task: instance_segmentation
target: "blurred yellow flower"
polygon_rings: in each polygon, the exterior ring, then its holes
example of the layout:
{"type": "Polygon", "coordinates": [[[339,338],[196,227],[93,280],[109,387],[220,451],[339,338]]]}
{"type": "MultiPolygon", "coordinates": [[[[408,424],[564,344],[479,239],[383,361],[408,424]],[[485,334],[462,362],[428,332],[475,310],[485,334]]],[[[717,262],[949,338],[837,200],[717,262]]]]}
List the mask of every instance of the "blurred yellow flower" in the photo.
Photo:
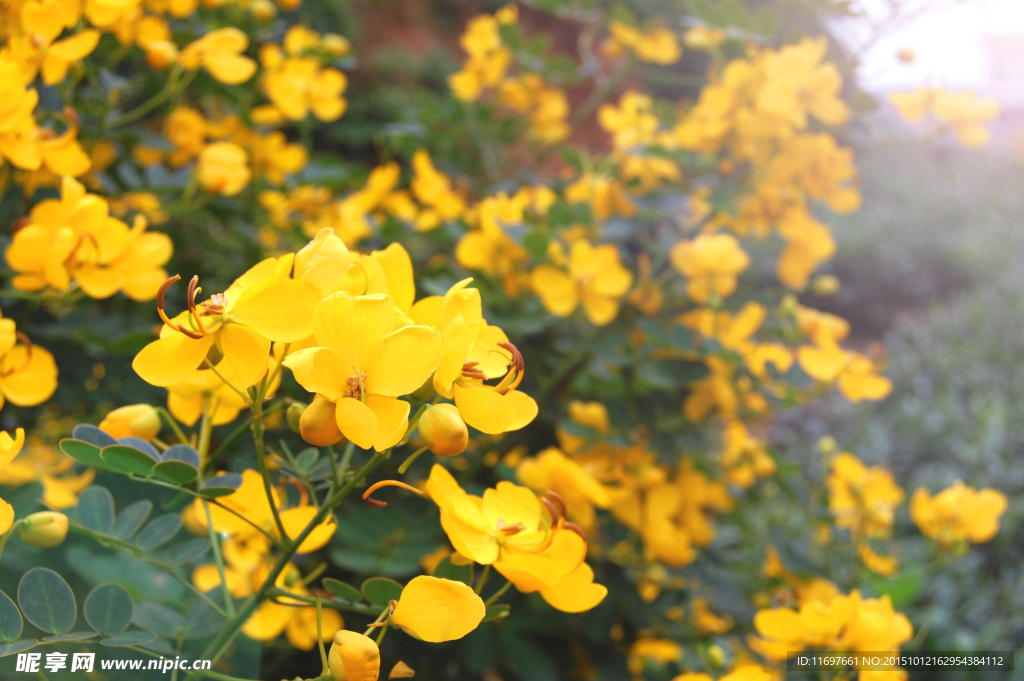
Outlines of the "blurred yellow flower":
{"type": "Polygon", "coordinates": [[[952,486],[932,496],[926,488],[918,488],[912,496],[909,509],[911,518],[924,535],[938,540],[944,547],[963,540],[982,544],[992,539],[999,530],[999,519],[1008,507],[1007,497],[996,489],[976,490],[957,480],[952,486]]]}
{"type": "Polygon", "coordinates": [[[249,40],[245,33],[235,27],[224,27],[210,32],[182,49],[177,62],[186,70],[195,70],[202,66],[218,81],[228,84],[240,84],[252,77],[257,68],[256,62],[242,54],[248,48],[249,40]]]}

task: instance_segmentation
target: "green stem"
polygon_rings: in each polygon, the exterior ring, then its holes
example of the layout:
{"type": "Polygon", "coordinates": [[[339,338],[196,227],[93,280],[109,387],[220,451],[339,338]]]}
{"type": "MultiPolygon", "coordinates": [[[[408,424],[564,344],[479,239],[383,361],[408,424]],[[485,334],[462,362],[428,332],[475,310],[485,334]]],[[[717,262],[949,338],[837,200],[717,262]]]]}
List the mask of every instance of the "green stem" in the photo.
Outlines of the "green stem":
{"type": "Polygon", "coordinates": [[[384,626],[380,628],[380,632],[376,639],[376,643],[379,647],[381,645],[384,638],[389,628],[390,624],[390,619],[384,626]]]}
{"type": "Polygon", "coordinates": [[[225,610],[229,616],[234,616],[235,612],[233,598],[230,593],[226,577],[224,563],[220,547],[220,540],[215,530],[210,511],[208,502],[204,501],[203,505],[207,520],[209,537],[220,579],[225,610]]]}
{"type": "Polygon", "coordinates": [[[13,534],[15,530],[21,523],[20,520],[12,525],[0,540],[0,557],[2,557],[2,552],[10,538],[13,534]]]}
{"type": "Polygon", "coordinates": [[[164,419],[171,428],[182,444],[187,444],[189,440],[173,417],[167,410],[162,407],[155,407],[155,411],[164,418],[164,419]]]}
{"type": "Polygon", "coordinates": [[[428,447],[424,446],[408,457],[398,468],[398,473],[404,475],[407,470],[418,457],[427,451],[428,447]]]}
{"type": "MultiPolygon", "coordinates": [[[[226,438],[210,456],[204,465],[207,469],[226,452],[228,448],[250,429],[252,422],[251,417],[244,421],[241,425],[226,438]]],[[[284,401],[264,410],[262,415],[266,416],[270,414],[281,410],[286,406],[284,401]]]]}
{"type": "MultiPolygon", "coordinates": [[[[375,616],[379,614],[377,610],[368,606],[357,604],[340,603],[332,599],[323,602],[323,605],[340,611],[351,612],[366,615],[373,615],[375,616]]],[[[281,588],[276,587],[267,592],[270,597],[280,597],[311,604],[314,604],[314,597],[294,593],[281,588]]]]}
{"type": "Polygon", "coordinates": [[[317,625],[317,640],[322,663],[322,675],[329,673],[329,667],[327,655],[324,645],[322,633],[322,602],[321,597],[317,594],[316,599],[317,625]]]}
{"type": "Polygon", "coordinates": [[[208,358],[204,358],[204,363],[208,368],[212,370],[215,375],[222,380],[222,382],[242,397],[245,402],[249,404],[249,396],[225,377],[208,358]]]}
{"type": "Polygon", "coordinates": [[[339,484],[338,466],[335,457],[335,452],[332,445],[327,445],[327,455],[329,460],[331,480],[333,485],[339,484]]]}
{"type": "Polygon", "coordinates": [[[339,474],[339,484],[342,478],[348,471],[355,448],[355,444],[353,442],[349,441],[344,452],[343,451],[342,459],[339,465],[338,476],[339,474]]]}
{"type": "MultiPolygon", "coordinates": [[[[378,624],[384,621],[388,617],[390,616],[390,608],[386,606],[379,614],[372,624],[378,624]]],[[[367,636],[377,627],[370,626],[364,631],[363,635],[367,636]]]]}
{"type": "Polygon", "coordinates": [[[201,461],[205,460],[209,448],[210,440],[212,433],[212,422],[210,398],[204,399],[204,409],[201,421],[198,448],[198,453],[201,461]]]}
{"type": "Polygon", "coordinates": [[[262,405],[268,382],[265,376],[257,392],[257,396],[252,405],[252,411],[253,419],[252,428],[257,457],[258,468],[261,474],[269,506],[282,543],[287,551],[291,548],[290,540],[284,528],[274,497],[268,468],[266,464],[266,457],[264,441],[265,430],[262,418],[262,405]]]}
{"type": "Polygon", "coordinates": [[[487,564],[484,568],[479,579],[476,587],[474,591],[478,596],[481,593],[483,588],[487,581],[491,569],[491,565],[487,564]]]}
{"type": "Polygon", "coordinates": [[[307,526],[281,554],[269,572],[260,588],[245,602],[234,617],[226,622],[218,634],[199,657],[212,660],[219,659],[244,624],[266,598],[269,591],[290,561],[296,549],[324,519],[330,511],[342,502],[354,489],[365,481],[366,476],[390,455],[390,450],[383,452],[375,452],[373,456],[347,484],[329,496],[327,500],[307,526]]]}
{"type": "Polygon", "coordinates": [[[173,96],[177,90],[184,90],[196,76],[199,70],[192,71],[182,79],[180,67],[176,65],[171,72],[166,85],[160,92],[136,108],[112,120],[103,127],[108,130],[133,122],[141,118],[173,96]]]}
{"type": "Polygon", "coordinates": [[[502,586],[497,592],[487,599],[484,603],[485,606],[489,606],[493,604],[498,600],[510,589],[512,585],[512,581],[506,581],[505,585],[502,586]]]}

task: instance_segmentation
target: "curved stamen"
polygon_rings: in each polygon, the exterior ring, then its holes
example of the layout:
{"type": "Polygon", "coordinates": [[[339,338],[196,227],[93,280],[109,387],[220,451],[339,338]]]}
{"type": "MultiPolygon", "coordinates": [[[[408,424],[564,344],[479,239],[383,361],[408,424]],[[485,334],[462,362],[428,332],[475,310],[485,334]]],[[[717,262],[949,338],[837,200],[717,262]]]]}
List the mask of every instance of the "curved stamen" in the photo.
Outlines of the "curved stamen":
{"type": "Polygon", "coordinates": [[[384,480],[376,483],[371,486],[363,493],[362,498],[365,503],[376,508],[382,508],[387,506],[387,502],[371,499],[370,496],[377,490],[383,487],[392,486],[396,486],[415,493],[420,496],[425,496],[422,491],[412,486],[402,482],[393,480],[384,480]]]}
{"type": "Polygon", "coordinates": [[[190,316],[190,323],[194,322],[199,332],[203,337],[209,335],[200,317],[195,300],[196,296],[201,290],[198,286],[198,276],[195,274],[189,282],[188,289],[188,304],[190,316]]]}
{"type": "Polygon", "coordinates": [[[563,498],[557,493],[551,490],[547,490],[543,495],[542,500],[557,506],[557,513],[553,513],[553,518],[552,522],[557,522],[558,519],[567,516],[567,506],[563,498]]]}
{"type": "Polygon", "coordinates": [[[465,361],[462,370],[462,375],[472,379],[485,380],[485,376],[482,370],[478,368],[480,363],[476,361],[465,361]]]}
{"type": "Polygon", "coordinates": [[[202,334],[186,329],[182,325],[172,322],[165,312],[165,303],[166,293],[172,285],[181,279],[180,275],[176,274],[169,278],[162,284],[158,290],[156,299],[158,314],[167,326],[182,333],[188,337],[194,339],[202,339],[202,334]]]}

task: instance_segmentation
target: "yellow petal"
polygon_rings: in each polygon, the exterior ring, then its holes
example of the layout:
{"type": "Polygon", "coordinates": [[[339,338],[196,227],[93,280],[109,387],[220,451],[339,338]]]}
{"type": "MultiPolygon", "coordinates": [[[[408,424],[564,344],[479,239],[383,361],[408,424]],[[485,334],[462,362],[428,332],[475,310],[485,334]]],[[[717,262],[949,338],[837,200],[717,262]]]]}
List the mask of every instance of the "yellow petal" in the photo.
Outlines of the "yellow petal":
{"type": "Polygon", "coordinates": [[[435,643],[459,639],[476,629],[484,617],[485,607],[481,598],[467,585],[458,581],[421,575],[411,580],[403,590],[392,617],[394,623],[422,640],[435,643]]]}
{"type": "Polygon", "coordinates": [[[375,450],[382,451],[395,445],[403,438],[408,427],[408,415],[411,407],[408,402],[388,397],[372,396],[366,398],[366,405],[376,417],[377,430],[373,445],[375,450]]]}
{"type": "Polygon", "coordinates": [[[332,348],[339,354],[347,371],[356,367],[363,371],[380,351],[380,340],[394,331],[395,309],[390,297],[378,294],[367,296],[354,297],[347,293],[341,292],[327,297],[316,306],[313,316],[313,332],[319,345],[332,348]]]}
{"type": "MultiPolygon", "coordinates": [[[[293,539],[299,535],[314,518],[319,510],[313,506],[303,506],[285,510],[279,514],[286,533],[293,539]]],[[[336,529],[336,522],[330,518],[317,525],[298,547],[297,553],[308,553],[316,550],[326,545],[333,536],[336,529]]]]}
{"type": "Polygon", "coordinates": [[[239,84],[249,80],[256,71],[257,67],[256,63],[247,57],[233,54],[207,54],[203,60],[203,64],[214,78],[225,84],[239,84]]]}
{"type": "Polygon", "coordinates": [[[380,351],[372,363],[363,367],[367,374],[366,383],[367,390],[373,394],[394,397],[411,393],[419,388],[430,376],[438,366],[441,354],[441,334],[434,328],[423,326],[404,326],[382,340],[380,351]]]}
{"type": "Polygon", "coordinates": [[[553,607],[563,612],[576,613],[587,611],[597,606],[607,596],[607,588],[593,582],[594,575],[590,566],[582,562],[578,568],[560,581],[555,586],[540,590],[541,596],[553,607]]]}
{"type": "Polygon", "coordinates": [[[369,449],[373,447],[377,436],[378,428],[377,417],[369,407],[358,400],[349,397],[338,400],[336,408],[336,419],[339,428],[346,437],[362,449],[369,449]]]}
{"type": "Polygon", "coordinates": [[[219,331],[219,346],[224,355],[223,362],[229,366],[233,375],[238,381],[237,387],[244,389],[256,383],[265,371],[268,363],[271,343],[268,339],[250,327],[230,322],[219,331]]]}
{"type": "Polygon", "coordinates": [[[392,297],[395,307],[404,312],[408,312],[412,305],[415,297],[415,286],[412,262],[406,250],[399,243],[393,243],[381,251],[373,251],[371,255],[381,267],[387,280],[388,294],[392,297]]]}
{"type": "Polygon", "coordinates": [[[516,411],[514,405],[505,397],[492,390],[470,386],[455,384],[454,391],[456,405],[467,424],[487,434],[495,434],[507,431],[516,418],[516,411]]]}
{"type": "Polygon", "coordinates": [[[441,510],[441,525],[452,544],[458,553],[471,558],[476,562],[485,565],[494,563],[499,558],[499,546],[489,532],[483,531],[466,522],[455,513],[446,509],[441,510]]]}
{"type": "Polygon", "coordinates": [[[214,335],[194,340],[175,330],[165,337],[151,343],[141,350],[133,360],[132,367],[141,378],[152,385],[164,387],[185,381],[202,364],[214,341],[214,335]]]}
{"type": "Polygon", "coordinates": [[[15,515],[13,507],[9,503],[2,499],[0,499],[0,534],[5,533],[10,529],[13,524],[15,515]]]}
{"type": "Polygon", "coordinates": [[[238,322],[251,326],[272,341],[288,343],[301,340],[313,332],[312,322],[314,311],[321,298],[321,293],[318,287],[311,281],[299,279],[285,279],[256,294],[232,308],[231,317],[238,322]]]}
{"type": "Polygon", "coordinates": [[[515,411],[515,415],[512,421],[508,426],[506,431],[512,431],[520,429],[531,423],[537,415],[539,410],[537,404],[533,398],[525,393],[515,390],[511,390],[504,396],[513,406],[515,411]]]}
{"type": "Polygon", "coordinates": [[[447,391],[451,390],[452,385],[461,372],[473,340],[472,336],[463,317],[459,315],[452,320],[444,331],[442,337],[442,351],[439,364],[436,370],[437,379],[447,391]]]}
{"type": "Polygon", "coordinates": [[[336,633],[329,654],[329,665],[332,676],[336,679],[343,679],[347,681],[377,681],[379,676],[380,662],[379,650],[375,642],[367,636],[351,631],[343,630],[336,633]]]}
{"type": "Polygon", "coordinates": [[[35,406],[49,399],[57,387],[57,368],[53,355],[41,346],[33,346],[30,359],[24,345],[18,345],[4,358],[2,367],[3,373],[14,372],[0,379],[0,389],[9,401],[18,406],[35,406]]]}
{"type": "Polygon", "coordinates": [[[243,633],[250,638],[260,641],[270,640],[278,637],[284,630],[290,618],[292,608],[268,601],[262,604],[246,622],[242,629],[243,633]]]}
{"type": "Polygon", "coordinates": [[[282,363],[292,371],[297,382],[309,392],[320,394],[332,401],[336,401],[341,396],[346,377],[353,372],[343,365],[340,355],[329,347],[313,347],[291,352],[282,363]]]}
{"type": "Polygon", "coordinates": [[[579,303],[579,299],[576,284],[568,274],[558,268],[548,265],[540,265],[534,269],[531,275],[531,283],[534,290],[547,310],[558,316],[567,316],[575,310],[579,303]]]}

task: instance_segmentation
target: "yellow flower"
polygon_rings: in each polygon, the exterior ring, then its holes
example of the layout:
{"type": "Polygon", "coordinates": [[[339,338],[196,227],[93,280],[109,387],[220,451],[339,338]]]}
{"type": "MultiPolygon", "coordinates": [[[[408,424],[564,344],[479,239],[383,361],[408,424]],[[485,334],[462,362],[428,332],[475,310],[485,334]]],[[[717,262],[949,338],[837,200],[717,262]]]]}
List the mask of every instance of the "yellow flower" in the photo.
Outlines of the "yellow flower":
{"type": "Polygon", "coordinates": [[[312,322],[314,335],[319,346],[298,351],[284,360],[301,386],[336,403],[337,426],[347,438],[362,448],[382,451],[395,445],[404,437],[408,426],[409,403],[396,398],[416,391],[439,365],[441,353],[441,334],[433,328],[415,325],[404,326],[396,330],[396,312],[390,296],[379,294],[355,297],[345,291],[327,297],[316,307],[312,322]]]}
{"type": "Polygon", "coordinates": [[[210,126],[202,114],[195,110],[187,107],[177,107],[168,116],[163,125],[163,134],[176,149],[169,154],[168,162],[171,167],[179,167],[198,155],[205,148],[210,126]]]}
{"type": "Polygon", "coordinates": [[[531,422],[538,415],[536,401],[516,389],[525,372],[522,356],[500,328],[488,325],[482,315],[482,305],[479,290],[466,287],[473,280],[465,279],[451,287],[444,297],[434,296],[418,301],[408,312],[416,323],[431,326],[441,332],[442,354],[434,376],[433,387],[442,396],[453,398],[461,416],[468,425],[490,434],[518,430],[531,422]],[[485,380],[504,376],[497,386],[486,386],[485,380]]]}
{"type": "MultiPolygon", "coordinates": [[[[202,369],[194,372],[183,381],[167,386],[168,392],[167,405],[170,412],[177,420],[188,426],[194,425],[207,409],[210,413],[212,425],[221,425],[234,421],[240,411],[248,406],[248,402],[212,370],[202,369]]],[[[236,380],[231,368],[221,365],[218,370],[222,376],[235,384],[242,382],[236,380]]],[[[279,372],[265,394],[268,399],[274,395],[281,381],[279,372]]],[[[271,357],[269,368],[272,373],[276,363],[276,358],[271,357]]]]}
{"type": "Polygon", "coordinates": [[[100,424],[99,428],[116,439],[129,436],[138,437],[148,441],[152,440],[159,432],[162,425],[158,414],[154,408],[147,404],[136,404],[118,408],[108,413],[100,424]]]}
{"type": "Polygon", "coordinates": [[[613,139],[614,149],[622,151],[651,144],[654,140],[654,134],[658,127],[658,119],[652,112],[653,103],[650,96],[627,90],[621,97],[619,107],[607,103],[600,106],[597,113],[598,122],[606,130],[614,134],[613,139]]]}
{"type": "Polygon", "coordinates": [[[683,39],[686,46],[695,49],[703,51],[709,51],[713,49],[723,42],[726,37],[724,32],[720,29],[714,29],[703,26],[695,26],[687,31],[683,39]]]}
{"type": "Polygon", "coordinates": [[[410,581],[405,587],[391,617],[393,623],[422,640],[435,643],[459,639],[476,629],[484,617],[485,607],[481,598],[467,585],[461,582],[421,575],[410,581]]]}
{"type": "Polygon", "coordinates": [[[196,171],[196,179],[205,190],[231,197],[241,192],[249,182],[252,173],[248,166],[248,156],[242,148],[231,142],[216,142],[203,148],[199,155],[196,171]]]}
{"type": "Polygon", "coordinates": [[[79,493],[91,484],[95,476],[95,470],[90,468],[78,475],[72,470],[76,462],[56,448],[30,441],[29,447],[25,449],[21,455],[0,470],[0,484],[15,487],[38,481],[43,485],[42,503],[52,509],[65,509],[76,505],[79,493]]]}
{"type": "Polygon", "coordinates": [[[804,128],[807,124],[806,113],[810,114],[826,125],[843,125],[849,117],[849,109],[839,96],[843,80],[833,63],[823,63],[828,47],[826,39],[821,37],[817,39],[805,38],[795,45],[789,45],[775,52],[765,54],[762,67],[767,81],[758,94],[757,104],[759,111],[785,119],[796,128],[804,128]]]}
{"type": "Polygon", "coordinates": [[[212,31],[185,47],[179,55],[179,65],[188,70],[195,70],[201,66],[206,68],[215,79],[225,84],[240,84],[250,79],[258,67],[255,62],[242,54],[248,47],[249,41],[245,33],[234,27],[227,27],[212,31]]]}
{"type": "Polygon", "coordinates": [[[717,234],[702,234],[691,241],[679,241],[670,252],[670,261],[677,271],[688,278],[687,293],[696,302],[707,302],[711,297],[726,298],[736,290],[738,275],[746,269],[750,260],[735,237],[728,234],[717,234]]]}
{"type": "Polygon", "coordinates": [[[577,181],[566,187],[564,194],[566,202],[573,203],[589,203],[595,219],[600,222],[614,215],[625,217],[632,217],[636,212],[636,208],[630,200],[622,183],[610,177],[597,175],[590,173],[585,173],[577,181]]]}
{"type": "Polygon", "coordinates": [[[837,382],[843,395],[852,402],[884,399],[891,391],[892,385],[888,378],[878,374],[884,367],[858,352],[843,350],[831,335],[826,332],[814,336],[815,345],[804,345],[797,349],[797,358],[804,371],[813,378],[826,383],[837,382]]]}
{"type": "Polygon", "coordinates": [[[909,509],[911,518],[923,533],[946,546],[965,540],[981,544],[992,539],[999,530],[999,519],[1008,507],[1006,496],[995,489],[976,490],[958,481],[933,497],[926,488],[918,488],[912,496],[909,509]]]}
{"type": "Polygon", "coordinates": [[[605,587],[593,583],[593,572],[585,566],[586,543],[578,529],[570,527],[548,507],[549,516],[545,518],[541,503],[531,490],[503,481],[494,489],[485,490],[483,498],[467,494],[444,468],[435,464],[426,485],[426,491],[440,508],[442,526],[458,553],[482,564],[491,565],[524,593],[538,592],[552,606],[567,612],[578,612],[595,607],[607,593],[605,587]]]}
{"type": "Polygon", "coordinates": [[[891,473],[880,467],[867,467],[856,457],[846,452],[840,452],[831,460],[831,473],[825,482],[830,492],[829,507],[836,519],[836,526],[851,530],[856,537],[870,536],[885,537],[891,534],[896,508],[903,500],[904,492],[894,481],[891,473]]]}
{"type": "Polygon", "coordinates": [[[502,43],[499,31],[500,23],[514,23],[515,19],[509,14],[504,21],[493,16],[484,14],[470,19],[460,39],[460,44],[469,56],[461,71],[449,76],[448,83],[455,97],[463,101],[474,101],[480,97],[484,89],[496,87],[501,81],[512,60],[512,54],[502,43]]]}
{"type": "MultiPolygon", "coordinates": [[[[234,510],[235,514],[214,505],[208,507],[215,531],[229,536],[235,548],[263,555],[269,550],[269,542],[252,525],[258,526],[274,534],[278,533],[261,475],[258,471],[247,469],[241,473],[243,484],[232,494],[219,499],[221,506],[234,510]]],[[[302,502],[300,504],[280,511],[279,515],[288,537],[296,537],[316,515],[317,508],[302,502]]],[[[327,545],[334,533],[336,526],[334,518],[328,518],[318,525],[307,537],[297,549],[297,553],[309,553],[327,545]]],[[[208,526],[203,500],[197,498],[193,503],[193,513],[198,526],[204,529],[208,526]]],[[[273,504],[277,507],[281,506],[283,495],[272,489],[273,504]]]]}
{"type": "Polygon", "coordinates": [[[692,600],[692,613],[694,624],[699,632],[706,635],[710,633],[717,634],[722,634],[730,630],[734,623],[731,617],[724,615],[720,616],[716,614],[710,609],[708,599],[699,597],[692,600]]]}
{"type": "MultiPolygon", "coordinates": [[[[195,303],[197,277],[190,285],[189,309],[171,320],[163,310],[164,294],[158,295],[158,310],[165,323],[159,339],[146,346],[134,359],[132,366],[142,379],[153,385],[165,387],[185,381],[212,353],[211,363],[225,362],[242,389],[254,384],[265,371],[269,359],[271,342],[289,343],[308,337],[312,331],[313,310],[322,295],[316,285],[307,280],[287,278],[293,263],[293,256],[289,255],[280,259],[268,258],[245,273],[224,292],[213,296],[204,303],[195,303]]],[[[177,277],[165,283],[164,291],[177,277]]]]}
{"type": "Polygon", "coordinates": [[[538,453],[536,457],[523,459],[516,468],[516,475],[519,481],[536,491],[553,491],[564,499],[568,508],[568,517],[588,532],[593,529],[595,522],[595,507],[604,509],[610,506],[611,498],[607,489],[575,461],[567,457],[555,447],[550,447],[538,453]]]}
{"type": "MultiPolygon", "coordinates": [[[[14,439],[5,431],[0,431],[0,471],[7,467],[19,453],[24,445],[25,435],[23,429],[18,428],[14,439]]],[[[14,517],[14,509],[6,500],[0,499],[0,534],[6,533],[13,525],[14,517]]]]}
{"type": "Polygon", "coordinates": [[[642,638],[634,642],[628,653],[628,668],[633,675],[640,675],[649,664],[653,664],[659,667],[669,663],[681,661],[683,654],[683,649],[678,643],[665,639],[642,638]]]}
{"type": "Polygon", "coordinates": [[[589,320],[596,326],[602,326],[611,322],[617,314],[621,299],[632,285],[633,277],[631,272],[621,265],[617,248],[612,243],[594,247],[583,238],[571,243],[568,273],[550,265],[540,265],[533,270],[531,277],[533,286],[547,310],[558,316],[569,316],[582,303],[589,320]]]}
{"type": "Polygon", "coordinates": [[[765,450],[765,442],[751,436],[745,425],[740,420],[731,420],[726,424],[723,436],[723,446],[721,461],[730,482],[743,488],[750,487],[758,478],[772,476],[776,470],[776,463],[765,450]]]}
{"type": "Polygon", "coordinates": [[[604,45],[605,52],[611,56],[618,56],[623,49],[629,49],[642,61],[666,66],[673,64],[678,61],[682,54],[675,34],[667,28],[657,28],[644,33],[618,20],[614,20],[608,25],[612,35],[604,45]]]}
{"type": "Polygon", "coordinates": [[[344,73],[332,68],[323,68],[317,57],[283,57],[275,53],[275,45],[265,45],[261,50],[260,54],[263,67],[262,86],[273,105],[286,119],[297,121],[305,119],[311,111],[318,120],[328,122],[336,120],[344,114],[347,104],[342,94],[347,86],[347,79],[344,73]]]}
{"type": "Polygon", "coordinates": [[[419,231],[427,231],[439,226],[443,221],[457,219],[466,209],[465,203],[460,195],[452,189],[451,180],[435,168],[427,151],[419,148],[414,154],[411,161],[414,172],[411,187],[414,196],[427,207],[418,215],[414,226],[419,231]]]}
{"type": "Polygon", "coordinates": [[[329,654],[329,666],[332,675],[336,681],[378,681],[380,666],[380,654],[376,643],[366,636],[352,631],[343,630],[336,633],[329,654]]]}
{"type": "Polygon", "coordinates": [[[171,257],[172,245],[167,235],[145,232],[145,219],[137,218],[133,229],[110,216],[107,202],[98,196],[87,194],[83,185],[70,177],[62,179],[61,199],[46,199],[33,208],[28,225],[18,231],[6,253],[7,262],[18,274],[12,282],[15,287],[24,290],[40,290],[48,286],[63,292],[74,279],[93,298],[106,298],[121,290],[136,301],[148,300],[154,297],[166,274],[161,266],[171,257]]]}
{"type": "Polygon", "coordinates": [[[902,117],[909,122],[915,123],[921,120],[930,111],[938,123],[950,126],[961,143],[968,148],[978,148],[987,143],[990,138],[990,134],[983,124],[999,115],[1000,108],[997,102],[990,98],[980,98],[971,92],[949,92],[939,88],[930,89],[918,88],[912,92],[896,92],[888,94],[888,99],[894,104],[902,117]]]}

